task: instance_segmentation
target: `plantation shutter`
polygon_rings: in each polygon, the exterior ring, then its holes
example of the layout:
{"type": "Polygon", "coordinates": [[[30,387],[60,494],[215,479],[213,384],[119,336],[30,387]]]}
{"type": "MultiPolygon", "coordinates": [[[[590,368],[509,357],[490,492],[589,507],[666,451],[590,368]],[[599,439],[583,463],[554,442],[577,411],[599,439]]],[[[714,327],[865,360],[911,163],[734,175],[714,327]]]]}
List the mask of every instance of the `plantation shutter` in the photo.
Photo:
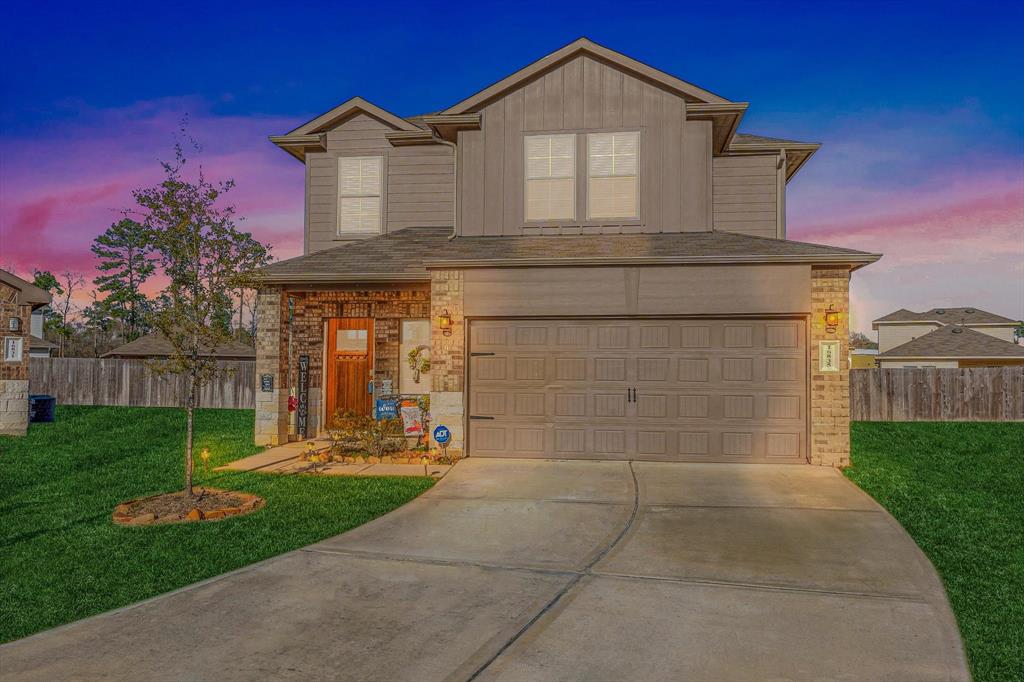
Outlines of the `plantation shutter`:
{"type": "Polygon", "coordinates": [[[560,135],[538,135],[525,137],[526,171],[526,221],[570,219],[575,218],[575,134],[560,135]]]}
{"type": "Polygon", "coordinates": [[[382,157],[339,157],[339,189],[338,234],[365,233],[377,233],[381,231],[382,157]]]}
{"type": "Polygon", "coordinates": [[[594,133],[588,136],[588,218],[635,218],[639,216],[638,196],[639,192],[638,174],[639,132],[594,133]]]}

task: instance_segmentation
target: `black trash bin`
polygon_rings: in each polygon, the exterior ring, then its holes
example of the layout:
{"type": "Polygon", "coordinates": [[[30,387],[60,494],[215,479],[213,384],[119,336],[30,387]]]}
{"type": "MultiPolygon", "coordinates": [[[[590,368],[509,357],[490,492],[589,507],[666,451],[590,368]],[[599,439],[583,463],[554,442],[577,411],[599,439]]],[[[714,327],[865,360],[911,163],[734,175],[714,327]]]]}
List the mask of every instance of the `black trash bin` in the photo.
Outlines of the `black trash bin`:
{"type": "Polygon", "coordinates": [[[49,395],[36,394],[29,396],[29,419],[31,423],[54,422],[55,418],[56,398],[49,395]]]}

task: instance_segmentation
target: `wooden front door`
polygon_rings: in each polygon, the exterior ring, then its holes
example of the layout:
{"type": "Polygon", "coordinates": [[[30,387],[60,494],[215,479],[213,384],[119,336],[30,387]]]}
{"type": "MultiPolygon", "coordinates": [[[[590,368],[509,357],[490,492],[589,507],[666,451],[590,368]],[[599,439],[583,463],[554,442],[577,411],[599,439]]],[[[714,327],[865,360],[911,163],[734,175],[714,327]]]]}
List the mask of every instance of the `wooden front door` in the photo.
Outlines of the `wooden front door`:
{"type": "Polygon", "coordinates": [[[326,408],[326,420],[329,424],[335,413],[352,411],[358,414],[368,415],[372,413],[372,394],[369,390],[369,383],[372,377],[373,359],[373,320],[368,318],[336,318],[328,320],[327,349],[326,408]]]}

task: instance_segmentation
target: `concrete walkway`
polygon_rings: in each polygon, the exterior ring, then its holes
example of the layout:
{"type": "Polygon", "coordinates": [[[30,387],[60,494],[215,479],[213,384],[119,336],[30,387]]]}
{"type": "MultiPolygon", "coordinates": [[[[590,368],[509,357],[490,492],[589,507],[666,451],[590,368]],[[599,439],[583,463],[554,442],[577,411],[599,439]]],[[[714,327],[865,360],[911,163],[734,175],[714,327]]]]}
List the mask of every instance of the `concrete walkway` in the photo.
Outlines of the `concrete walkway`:
{"type": "Polygon", "coordinates": [[[923,554],[888,514],[834,470],[802,466],[469,460],[460,463],[428,493],[383,518],[315,545],[152,600],[0,647],[3,680],[106,679],[161,680],[763,680],[969,680],[959,636],[941,584],[923,554]]]}
{"type": "MultiPolygon", "coordinates": [[[[429,476],[440,479],[451,469],[450,465],[431,463],[425,467],[421,464],[373,463],[344,463],[336,462],[314,465],[300,459],[306,448],[306,440],[269,448],[258,453],[229,463],[214,470],[286,474],[315,473],[319,475],[382,476],[429,476]]],[[[318,449],[329,447],[329,442],[323,439],[317,439],[313,441],[318,449]]]]}

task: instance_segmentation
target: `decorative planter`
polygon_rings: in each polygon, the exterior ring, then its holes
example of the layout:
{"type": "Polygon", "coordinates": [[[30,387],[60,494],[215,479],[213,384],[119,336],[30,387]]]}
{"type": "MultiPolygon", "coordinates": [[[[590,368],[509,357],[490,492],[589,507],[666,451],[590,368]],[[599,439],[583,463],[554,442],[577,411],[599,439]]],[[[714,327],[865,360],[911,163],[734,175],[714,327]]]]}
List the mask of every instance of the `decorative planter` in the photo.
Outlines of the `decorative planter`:
{"type": "Polygon", "coordinates": [[[160,494],[128,501],[117,506],[112,513],[112,520],[118,525],[139,526],[198,521],[212,521],[250,513],[263,507],[266,503],[263,498],[248,493],[205,488],[203,494],[209,494],[218,499],[212,507],[201,502],[189,510],[186,505],[178,505],[177,497],[183,497],[182,492],[160,494]],[[159,501],[164,501],[173,506],[182,506],[181,510],[164,512],[153,510],[161,507],[159,501]],[[202,510],[200,506],[209,507],[202,510]]]}

